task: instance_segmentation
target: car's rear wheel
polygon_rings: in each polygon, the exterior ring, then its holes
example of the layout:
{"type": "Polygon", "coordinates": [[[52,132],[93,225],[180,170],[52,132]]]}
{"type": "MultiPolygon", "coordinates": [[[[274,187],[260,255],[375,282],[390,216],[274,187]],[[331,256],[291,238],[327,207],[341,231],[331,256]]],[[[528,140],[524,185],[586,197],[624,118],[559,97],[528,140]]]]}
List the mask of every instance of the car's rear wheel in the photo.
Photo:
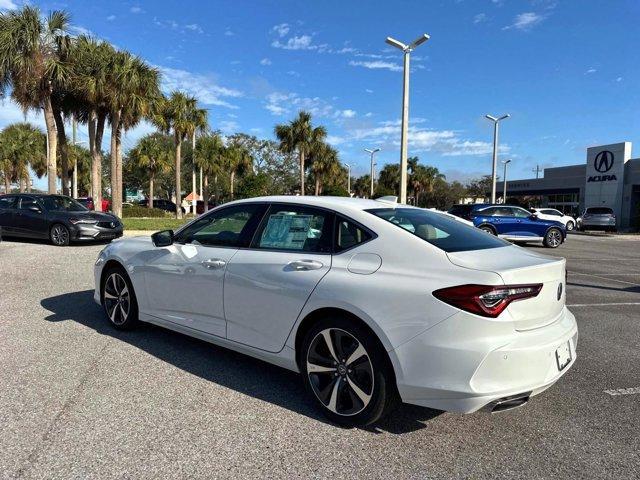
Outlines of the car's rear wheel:
{"type": "Polygon", "coordinates": [[[562,244],[562,233],[559,229],[555,228],[550,228],[546,233],[544,239],[544,246],[548,248],[556,248],[562,244]]]}
{"type": "Polygon", "coordinates": [[[566,225],[567,232],[568,231],[573,231],[575,227],[575,223],[572,221],[568,221],[566,225]]]}
{"type": "Polygon", "coordinates": [[[61,224],[54,224],[50,230],[50,239],[53,244],[57,246],[68,246],[70,241],[70,234],[69,230],[65,225],[61,224]]]}
{"type": "Polygon", "coordinates": [[[496,235],[496,232],[491,226],[487,225],[483,225],[479,227],[482,230],[490,234],[495,235],[496,235]]]}
{"type": "Polygon", "coordinates": [[[115,328],[125,330],[132,328],[138,323],[138,310],[137,301],[133,287],[129,278],[124,269],[119,267],[112,267],[103,276],[101,288],[101,303],[110,322],[115,328]]]}
{"type": "Polygon", "coordinates": [[[317,405],[324,415],[334,422],[346,426],[364,426],[374,423],[391,411],[398,401],[398,397],[392,367],[384,350],[377,339],[366,329],[357,323],[347,318],[326,318],[316,324],[305,336],[300,363],[305,385],[317,405]]]}

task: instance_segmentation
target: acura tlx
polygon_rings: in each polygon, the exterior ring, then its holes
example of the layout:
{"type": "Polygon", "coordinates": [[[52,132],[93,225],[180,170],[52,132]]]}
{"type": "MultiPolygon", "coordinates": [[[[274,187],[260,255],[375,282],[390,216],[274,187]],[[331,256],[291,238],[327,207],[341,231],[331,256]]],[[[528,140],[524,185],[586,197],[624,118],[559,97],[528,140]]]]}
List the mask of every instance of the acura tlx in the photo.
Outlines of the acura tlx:
{"type": "Polygon", "coordinates": [[[434,211],[397,204],[392,197],[375,200],[323,197],[263,197],[227,203],[199,217],[175,232],[168,230],[153,235],[114,241],[100,253],[95,265],[95,296],[113,327],[127,330],[141,321],[156,324],[300,372],[310,398],[329,419],[342,425],[367,425],[375,422],[401,402],[454,412],[499,411],[520,406],[558,381],[575,363],[578,333],[575,318],[565,305],[565,260],[537,254],[434,211]]]}

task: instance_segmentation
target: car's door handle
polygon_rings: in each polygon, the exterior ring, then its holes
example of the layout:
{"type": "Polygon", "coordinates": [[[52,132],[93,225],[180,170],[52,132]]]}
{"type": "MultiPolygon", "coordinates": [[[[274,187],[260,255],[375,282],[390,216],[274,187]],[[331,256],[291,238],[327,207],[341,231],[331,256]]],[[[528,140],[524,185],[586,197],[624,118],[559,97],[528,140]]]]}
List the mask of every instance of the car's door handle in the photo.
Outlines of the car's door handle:
{"type": "Polygon", "coordinates": [[[299,260],[292,261],[287,264],[287,266],[295,270],[300,271],[316,270],[322,268],[323,264],[319,261],[306,259],[301,259],[299,260]]]}
{"type": "Polygon", "coordinates": [[[224,260],[216,258],[211,258],[213,259],[208,259],[201,261],[202,265],[206,268],[213,269],[219,269],[225,267],[226,263],[224,260]]]}

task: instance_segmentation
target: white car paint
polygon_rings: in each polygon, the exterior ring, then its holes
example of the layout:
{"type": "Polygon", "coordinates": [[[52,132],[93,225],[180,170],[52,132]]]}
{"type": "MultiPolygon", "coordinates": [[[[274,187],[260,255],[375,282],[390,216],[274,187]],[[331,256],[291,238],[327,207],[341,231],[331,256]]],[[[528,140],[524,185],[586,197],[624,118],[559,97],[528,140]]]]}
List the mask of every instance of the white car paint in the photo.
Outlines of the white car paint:
{"type": "Polygon", "coordinates": [[[564,224],[568,231],[575,229],[576,225],[576,220],[571,216],[564,214],[558,210],[551,208],[534,208],[533,210],[539,218],[546,220],[551,220],[560,222],[564,224]]]}
{"type": "MultiPolygon", "coordinates": [[[[504,242],[503,248],[448,253],[421,238],[364,210],[394,207],[387,202],[359,199],[323,197],[265,197],[234,202],[214,209],[210,215],[230,205],[257,202],[307,205],[332,210],[369,228],[377,237],[341,253],[315,254],[255,250],[250,248],[218,248],[192,244],[155,247],[147,236],[114,241],[101,252],[95,266],[95,301],[100,303],[100,282],[104,266],[116,261],[126,268],[137,295],[140,321],[152,323],[214,343],[299,372],[296,360],[296,332],[306,317],[323,308],[339,308],[354,315],[367,324],[382,343],[393,366],[399,393],[404,402],[468,414],[507,396],[529,392],[534,396],[552,385],[575,363],[578,328],[573,315],[566,307],[563,286],[565,279],[565,260],[541,255],[504,242]],[[488,318],[467,312],[435,298],[434,290],[465,284],[496,285],[542,283],[539,296],[511,303],[497,318],[488,318]],[[554,356],[557,349],[568,343],[572,356],[570,364],[560,372],[554,356]],[[286,267],[293,261],[306,261],[312,268],[300,270],[286,267]],[[201,262],[218,258],[225,265],[206,269],[201,262]]],[[[461,225],[472,236],[478,229],[461,225]]]]}

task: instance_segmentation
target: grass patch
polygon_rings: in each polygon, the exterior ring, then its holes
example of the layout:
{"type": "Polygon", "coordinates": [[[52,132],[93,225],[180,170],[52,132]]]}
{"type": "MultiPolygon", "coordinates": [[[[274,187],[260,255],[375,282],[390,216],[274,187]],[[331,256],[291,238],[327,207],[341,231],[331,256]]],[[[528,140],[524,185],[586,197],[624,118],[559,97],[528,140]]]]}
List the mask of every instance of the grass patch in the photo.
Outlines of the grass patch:
{"type": "Polygon", "coordinates": [[[156,231],[172,229],[172,230],[176,230],[190,220],[190,218],[185,219],[165,218],[123,218],[122,222],[124,226],[124,230],[141,230],[156,231]]]}

